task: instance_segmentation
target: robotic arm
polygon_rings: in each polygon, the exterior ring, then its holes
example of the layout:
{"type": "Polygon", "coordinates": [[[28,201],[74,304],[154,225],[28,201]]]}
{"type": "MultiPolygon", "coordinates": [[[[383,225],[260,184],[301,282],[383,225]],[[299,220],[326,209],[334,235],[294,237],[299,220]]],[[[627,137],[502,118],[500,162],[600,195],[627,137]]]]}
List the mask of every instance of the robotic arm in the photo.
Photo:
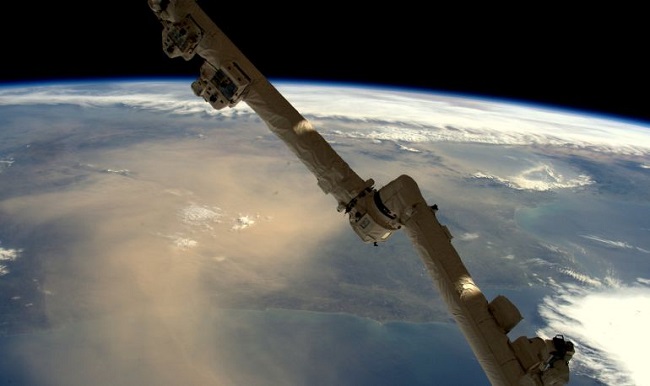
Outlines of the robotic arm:
{"type": "Polygon", "coordinates": [[[452,236],[446,226],[440,224],[436,217],[437,207],[426,203],[416,182],[409,176],[403,175],[377,190],[372,179],[362,180],[312,126],[269,82],[200,8],[195,0],[148,0],[149,6],[163,26],[163,49],[170,58],[181,57],[188,61],[197,54],[205,60],[200,69],[200,76],[191,86],[193,91],[216,109],[232,107],[243,101],[252,108],[274,134],[280,138],[315,176],[320,189],[336,198],[338,211],[345,212],[355,233],[366,243],[385,242],[395,230],[402,229],[406,232],[491,383],[496,386],[506,385],[537,386],[563,385],[569,382],[568,363],[574,353],[573,344],[560,335],[550,340],[520,337],[511,342],[506,334],[523,318],[517,308],[503,295],[489,302],[474,282],[451,242],[452,236]]]}

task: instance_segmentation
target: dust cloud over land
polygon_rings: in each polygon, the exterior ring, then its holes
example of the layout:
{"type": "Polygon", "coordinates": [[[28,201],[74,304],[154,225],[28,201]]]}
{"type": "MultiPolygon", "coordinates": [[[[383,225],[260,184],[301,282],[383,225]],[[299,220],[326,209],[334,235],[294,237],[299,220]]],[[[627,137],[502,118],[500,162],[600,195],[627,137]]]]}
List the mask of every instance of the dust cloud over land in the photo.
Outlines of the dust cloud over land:
{"type": "Polygon", "coordinates": [[[44,348],[22,344],[14,351],[29,364],[38,383],[41,375],[54,384],[86,384],[123,378],[135,383],[186,384],[229,384],[227,372],[213,366],[237,339],[219,334],[219,325],[206,326],[206,319],[219,320],[219,314],[233,306],[246,307],[244,300],[251,294],[267,294],[281,290],[300,273],[323,241],[334,234],[342,223],[336,212],[310,209],[330,205],[329,198],[315,191],[316,185],[308,173],[296,173],[284,160],[261,154],[241,156],[218,151],[193,138],[183,143],[148,143],[120,150],[78,155],[88,160],[85,170],[95,171],[83,181],[49,193],[27,195],[11,198],[0,203],[2,214],[25,229],[40,229],[44,234],[31,234],[31,242],[40,253],[42,276],[40,284],[44,297],[43,310],[53,334],[44,341],[58,342],[45,348],[46,355],[31,355],[44,348]],[[49,240],[49,248],[37,247],[41,238],[49,240]]]}

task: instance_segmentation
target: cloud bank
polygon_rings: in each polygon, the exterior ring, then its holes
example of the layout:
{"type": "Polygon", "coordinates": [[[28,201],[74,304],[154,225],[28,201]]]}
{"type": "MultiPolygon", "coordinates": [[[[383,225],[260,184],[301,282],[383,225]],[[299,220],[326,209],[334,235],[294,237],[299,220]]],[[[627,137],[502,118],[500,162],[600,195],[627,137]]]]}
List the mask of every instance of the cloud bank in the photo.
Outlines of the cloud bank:
{"type": "Polygon", "coordinates": [[[648,279],[639,278],[636,285],[615,287],[607,286],[583,286],[557,285],[557,295],[546,297],[538,310],[548,325],[537,333],[541,336],[551,337],[558,333],[562,333],[576,345],[576,354],[572,360],[572,371],[592,377],[607,385],[634,386],[650,384],[650,369],[647,365],[645,349],[650,343],[650,336],[645,332],[650,324],[650,288],[648,279]]]}
{"type": "MultiPolygon", "coordinates": [[[[439,94],[407,92],[369,88],[286,83],[278,82],[275,87],[305,116],[315,122],[317,128],[322,134],[364,139],[398,141],[408,143],[449,141],[454,142],[506,145],[531,145],[563,147],[610,153],[642,156],[650,153],[650,130],[642,125],[532,106],[439,94]],[[353,130],[336,130],[342,122],[355,123],[353,130]]],[[[166,82],[156,81],[50,85],[15,88],[7,87],[0,89],[0,105],[39,105],[73,104],[81,106],[119,106],[180,114],[194,114],[228,116],[255,115],[245,103],[240,103],[236,108],[217,111],[191,93],[189,82],[166,82]]]]}

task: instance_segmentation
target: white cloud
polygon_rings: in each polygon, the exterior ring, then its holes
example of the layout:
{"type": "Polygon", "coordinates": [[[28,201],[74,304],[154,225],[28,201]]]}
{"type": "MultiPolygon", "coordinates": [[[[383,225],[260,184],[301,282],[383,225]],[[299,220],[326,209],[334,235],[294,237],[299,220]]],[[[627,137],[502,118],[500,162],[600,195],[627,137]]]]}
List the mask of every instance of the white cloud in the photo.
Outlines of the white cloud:
{"type": "Polygon", "coordinates": [[[642,278],[637,278],[636,281],[641,284],[643,284],[649,286],[650,286],[650,279],[642,278]]]}
{"type": "MultiPolygon", "coordinates": [[[[0,247],[0,262],[5,261],[13,261],[17,259],[22,250],[18,249],[7,249],[0,247]]],[[[0,276],[4,276],[10,272],[6,264],[0,264],[0,276]]]]}
{"type": "Polygon", "coordinates": [[[609,240],[598,236],[592,235],[580,235],[581,237],[601,243],[606,245],[606,246],[619,248],[626,249],[633,249],[641,252],[650,254],[650,251],[646,250],[646,249],[634,246],[628,243],[623,241],[619,241],[609,240]]]}
{"type": "Polygon", "coordinates": [[[192,93],[189,85],[191,81],[186,82],[174,81],[163,82],[147,81],[145,82],[117,82],[109,83],[103,82],[95,84],[87,83],[64,83],[51,85],[4,88],[0,88],[0,105],[52,105],[71,104],[85,107],[114,106],[174,113],[184,115],[203,114],[229,116],[245,113],[255,114],[245,103],[240,103],[236,109],[215,110],[201,98],[197,97],[192,93]]]}
{"type": "Polygon", "coordinates": [[[640,286],[610,288],[600,287],[583,288],[575,286],[558,286],[558,294],[547,297],[539,308],[540,314],[548,325],[537,333],[541,336],[551,337],[558,333],[562,334],[576,345],[576,353],[571,362],[572,371],[589,375],[608,385],[630,386],[650,384],[650,369],[647,365],[646,348],[650,346],[650,336],[646,332],[650,322],[650,287],[640,286]]]}
{"type": "Polygon", "coordinates": [[[198,244],[198,242],[194,240],[187,238],[183,237],[179,237],[174,240],[174,244],[179,248],[184,250],[196,247],[198,244]]]}
{"type": "Polygon", "coordinates": [[[0,173],[1,173],[6,169],[7,169],[12,166],[14,162],[15,162],[13,158],[0,158],[0,173]]]}
{"type": "Polygon", "coordinates": [[[511,182],[506,179],[490,174],[489,174],[482,172],[477,172],[472,175],[473,178],[479,179],[483,179],[492,180],[498,183],[512,188],[516,188],[511,182]]]}
{"type": "Polygon", "coordinates": [[[404,151],[416,153],[420,153],[421,151],[415,148],[409,147],[403,145],[399,145],[399,149],[404,151]]]}
{"type": "Polygon", "coordinates": [[[589,176],[583,175],[578,175],[577,177],[568,179],[558,173],[549,165],[540,165],[526,170],[510,178],[513,184],[520,189],[543,191],[559,189],[567,189],[582,186],[589,185],[593,183],[589,176]]]}
{"type": "Polygon", "coordinates": [[[183,222],[188,225],[199,226],[211,229],[211,224],[220,222],[223,215],[222,210],[217,207],[210,207],[193,203],[192,203],[180,210],[180,216],[183,222]]]}
{"type": "Polygon", "coordinates": [[[534,167],[523,170],[517,174],[507,177],[501,177],[485,172],[477,172],[472,175],[472,178],[493,180],[497,183],[513,189],[520,190],[547,191],[563,189],[569,189],[589,185],[594,183],[588,175],[578,175],[572,178],[567,178],[560,174],[549,165],[541,164],[534,167]]]}
{"type": "Polygon", "coordinates": [[[234,219],[235,223],[232,227],[231,229],[234,230],[242,230],[251,226],[256,223],[255,222],[255,221],[251,216],[247,215],[241,215],[234,219]]]}
{"type": "Polygon", "coordinates": [[[576,280],[582,283],[595,287],[600,287],[602,284],[600,280],[591,277],[587,275],[571,269],[565,268],[560,268],[559,271],[564,274],[571,277],[576,280]]]}
{"type": "Polygon", "coordinates": [[[458,239],[466,241],[478,239],[480,237],[478,233],[465,233],[459,236],[458,235],[458,239]]]}
{"type": "Polygon", "coordinates": [[[5,249],[1,247],[0,248],[0,261],[13,261],[17,259],[22,250],[18,249],[5,249]]]}

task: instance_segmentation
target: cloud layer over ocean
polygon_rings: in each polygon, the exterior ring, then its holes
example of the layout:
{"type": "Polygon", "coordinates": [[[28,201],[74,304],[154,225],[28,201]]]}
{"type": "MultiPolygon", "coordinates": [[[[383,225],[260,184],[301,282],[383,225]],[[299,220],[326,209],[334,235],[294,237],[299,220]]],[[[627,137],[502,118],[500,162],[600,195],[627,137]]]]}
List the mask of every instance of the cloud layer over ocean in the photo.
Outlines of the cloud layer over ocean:
{"type": "MultiPolygon", "coordinates": [[[[449,95],[411,92],[331,85],[294,84],[278,82],[276,87],[307,119],[312,120],[322,134],[348,137],[398,141],[409,143],[440,141],[505,145],[530,145],[563,147],[618,154],[645,155],[650,153],[650,135],[648,128],[640,125],[535,106],[524,105],[449,95]],[[356,124],[362,122],[367,129],[361,130],[357,124],[354,130],[339,131],[326,128],[328,122],[356,124]]],[[[0,89],[0,105],[43,105],[73,104],[81,106],[120,106],[181,114],[196,114],[229,116],[255,113],[243,102],[235,108],[216,111],[201,99],[192,94],[187,82],[136,82],[112,83],[108,88],[99,83],[85,83],[0,89]],[[100,92],[95,85],[102,85],[100,92]]]]}

